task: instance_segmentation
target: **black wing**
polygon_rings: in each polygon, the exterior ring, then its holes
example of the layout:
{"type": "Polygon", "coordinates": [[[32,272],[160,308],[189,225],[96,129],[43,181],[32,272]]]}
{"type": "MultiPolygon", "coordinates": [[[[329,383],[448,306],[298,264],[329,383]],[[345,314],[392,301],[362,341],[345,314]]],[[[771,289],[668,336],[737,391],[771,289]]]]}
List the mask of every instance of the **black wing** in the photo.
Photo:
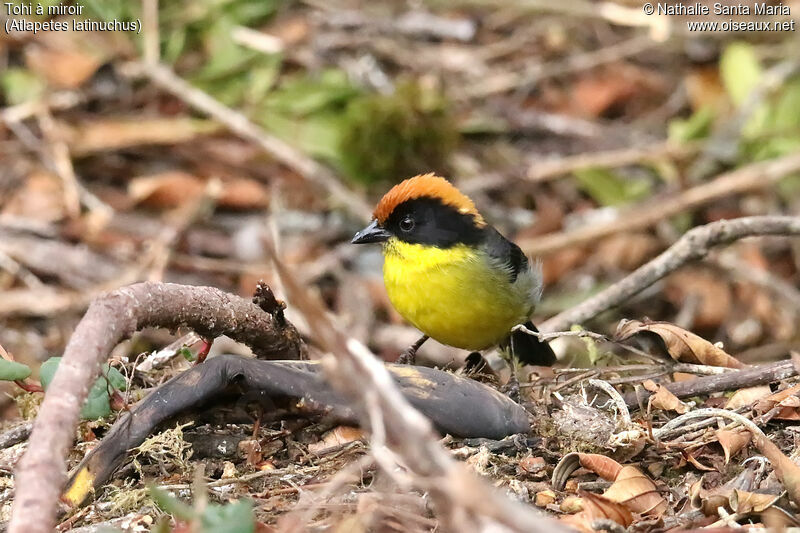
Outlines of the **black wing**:
{"type": "Polygon", "coordinates": [[[485,249],[489,256],[495,258],[503,264],[508,266],[510,281],[515,282],[519,273],[529,268],[528,259],[519,247],[514,243],[508,240],[495,229],[489,226],[486,230],[486,236],[484,244],[485,249]]]}

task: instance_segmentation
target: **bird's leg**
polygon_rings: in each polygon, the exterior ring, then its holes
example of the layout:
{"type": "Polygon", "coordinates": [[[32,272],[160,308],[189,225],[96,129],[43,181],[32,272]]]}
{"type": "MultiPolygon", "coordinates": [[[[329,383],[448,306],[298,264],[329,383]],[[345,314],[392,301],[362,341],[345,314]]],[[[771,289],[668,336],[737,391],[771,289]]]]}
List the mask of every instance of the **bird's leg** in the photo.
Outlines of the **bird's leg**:
{"type": "Polygon", "coordinates": [[[398,364],[408,364],[412,365],[415,364],[416,353],[419,348],[429,339],[429,335],[424,335],[419,339],[407,349],[403,351],[395,362],[398,364]]]}
{"type": "Polygon", "coordinates": [[[520,404],[521,400],[520,384],[517,376],[515,372],[512,372],[508,380],[503,388],[503,392],[513,401],[520,404]]]}

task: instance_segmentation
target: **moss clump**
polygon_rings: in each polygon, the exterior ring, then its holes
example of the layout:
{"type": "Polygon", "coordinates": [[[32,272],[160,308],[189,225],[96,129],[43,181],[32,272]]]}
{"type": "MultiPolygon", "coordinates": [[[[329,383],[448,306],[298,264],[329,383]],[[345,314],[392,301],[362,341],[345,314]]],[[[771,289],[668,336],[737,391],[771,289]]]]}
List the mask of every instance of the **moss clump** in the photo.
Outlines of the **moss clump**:
{"type": "Polygon", "coordinates": [[[343,171],[355,181],[369,184],[389,179],[398,180],[416,174],[431,171],[446,172],[448,157],[458,143],[459,135],[455,122],[445,101],[439,93],[423,88],[418,83],[406,82],[399,84],[392,95],[372,94],[353,99],[346,107],[343,133],[340,141],[341,165],[343,171]]]}

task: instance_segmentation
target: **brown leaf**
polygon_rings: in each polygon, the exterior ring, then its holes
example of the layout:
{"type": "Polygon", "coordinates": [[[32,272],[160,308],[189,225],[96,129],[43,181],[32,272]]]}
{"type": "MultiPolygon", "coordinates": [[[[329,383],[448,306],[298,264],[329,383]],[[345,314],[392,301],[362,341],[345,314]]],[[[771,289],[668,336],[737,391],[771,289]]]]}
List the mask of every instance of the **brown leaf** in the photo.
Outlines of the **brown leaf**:
{"type": "Polygon", "coordinates": [[[74,89],[80,86],[95,73],[102,63],[98,58],[90,54],[75,50],[49,48],[38,46],[33,46],[26,49],[26,63],[29,68],[46,78],[49,83],[57,88],[74,89]]]}
{"type": "Polygon", "coordinates": [[[685,414],[688,410],[688,406],[682,402],[672,393],[666,388],[650,380],[646,380],[643,384],[644,388],[654,393],[648,400],[648,404],[657,409],[674,411],[680,414],[685,414]]]}
{"type": "Polygon", "coordinates": [[[753,442],[759,452],[769,460],[774,470],[777,477],[781,480],[785,487],[790,498],[796,505],[800,505],[800,467],[796,464],[779,449],[777,445],[770,440],[766,435],[760,433],[753,435],[753,442]]]}
{"type": "Polygon", "coordinates": [[[711,467],[704,465],[697,460],[692,454],[688,452],[684,452],[683,455],[687,461],[698,469],[702,471],[715,471],[715,469],[711,467]]]}
{"type": "Polygon", "coordinates": [[[557,490],[563,490],[570,475],[581,466],[597,474],[604,479],[614,481],[623,467],[616,461],[608,457],[598,454],[589,454],[576,452],[572,452],[564,456],[559,462],[553,470],[552,479],[553,487],[557,490]]]}
{"type": "Polygon", "coordinates": [[[190,141],[200,136],[209,134],[219,130],[220,126],[210,121],[185,118],[152,118],[136,117],[134,118],[109,118],[92,121],[83,121],[76,127],[63,126],[61,133],[68,144],[72,153],[76,155],[83,155],[103,151],[118,150],[143,145],[173,144],[190,141]]]}
{"type": "Polygon", "coordinates": [[[729,463],[731,457],[735,455],[745,447],[748,445],[751,440],[752,435],[749,431],[743,430],[728,430],[720,429],[715,432],[718,441],[723,449],[725,460],[725,464],[729,463]]]}
{"type": "Polygon", "coordinates": [[[592,526],[593,522],[599,519],[607,519],[617,523],[624,527],[628,527],[633,521],[633,514],[622,504],[611,501],[604,497],[599,495],[584,491],[578,491],[583,501],[583,509],[579,514],[564,516],[560,520],[581,531],[589,533],[596,533],[592,526]]]}
{"type": "Polygon", "coordinates": [[[155,208],[167,209],[181,206],[187,202],[200,196],[206,188],[202,178],[180,171],[167,171],[161,173],[133,178],[128,185],[128,191],[131,198],[135,203],[155,208]]]}
{"type": "Polygon", "coordinates": [[[760,513],[771,507],[780,497],[780,495],[755,493],[734,489],[729,499],[729,503],[730,507],[734,512],[742,514],[760,513]]]}
{"type": "Polygon", "coordinates": [[[319,442],[313,443],[308,446],[308,451],[317,455],[321,455],[334,449],[349,443],[360,440],[364,438],[364,433],[361,429],[354,427],[341,425],[325,433],[319,442]]]}
{"type": "Polygon", "coordinates": [[[534,500],[534,504],[538,507],[545,507],[556,502],[556,495],[554,491],[550,490],[545,490],[536,493],[534,500]]]}
{"type": "Polygon", "coordinates": [[[2,214],[18,216],[38,220],[42,222],[52,222],[63,219],[66,212],[62,182],[55,174],[43,171],[33,171],[28,177],[23,186],[12,193],[4,202],[2,214]]]}
{"type": "Polygon", "coordinates": [[[653,516],[660,516],[667,510],[667,501],[658,491],[654,482],[636,467],[628,465],[622,468],[613,484],[605,492],[603,496],[614,502],[625,504],[630,510],[638,514],[653,516]]]}
{"type": "Polygon", "coordinates": [[[762,385],[760,386],[750,387],[738,390],[728,401],[725,406],[726,409],[732,410],[751,405],[771,394],[771,389],[769,385],[762,385]]]}
{"type": "Polygon", "coordinates": [[[694,328],[715,328],[720,326],[730,315],[732,299],[731,289],[727,281],[709,269],[695,268],[678,271],[668,276],[665,280],[664,295],[667,300],[678,308],[682,307],[690,296],[696,300],[696,308],[690,326],[694,328]]]}
{"type": "Polygon", "coordinates": [[[264,208],[268,206],[269,202],[269,195],[265,186],[258,181],[246,178],[234,178],[223,181],[223,186],[221,195],[217,202],[220,207],[239,210],[247,210],[264,208]]]}
{"type": "Polygon", "coordinates": [[[620,322],[614,339],[618,341],[624,341],[636,335],[647,335],[661,340],[669,355],[674,359],[680,362],[734,368],[741,368],[746,366],[729,355],[720,348],[706,340],[673,324],[666,322],[643,322],[635,320],[620,322]]]}
{"type": "Polygon", "coordinates": [[[794,386],[775,393],[757,402],[755,406],[756,410],[760,412],[767,412],[779,405],[783,407],[773,418],[783,420],[800,420],[800,398],[796,395],[800,394],[800,384],[794,386]]]}

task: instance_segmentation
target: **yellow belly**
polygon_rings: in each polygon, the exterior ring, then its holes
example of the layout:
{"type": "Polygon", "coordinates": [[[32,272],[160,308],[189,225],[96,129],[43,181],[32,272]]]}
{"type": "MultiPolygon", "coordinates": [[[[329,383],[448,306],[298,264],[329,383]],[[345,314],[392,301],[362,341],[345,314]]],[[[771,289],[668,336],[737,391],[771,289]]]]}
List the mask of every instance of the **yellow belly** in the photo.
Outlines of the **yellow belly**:
{"type": "Polygon", "coordinates": [[[528,294],[521,294],[510,284],[506,273],[489,267],[483,256],[465,246],[457,246],[446,249],[400,242],[393,238],[384,245],[384,280],[389,298],[399,313],[421,331],[441,343],[468,350],[480,350],[493,346],[505,338],[513,326],[527,320],[531,311],[528,294]]]}

